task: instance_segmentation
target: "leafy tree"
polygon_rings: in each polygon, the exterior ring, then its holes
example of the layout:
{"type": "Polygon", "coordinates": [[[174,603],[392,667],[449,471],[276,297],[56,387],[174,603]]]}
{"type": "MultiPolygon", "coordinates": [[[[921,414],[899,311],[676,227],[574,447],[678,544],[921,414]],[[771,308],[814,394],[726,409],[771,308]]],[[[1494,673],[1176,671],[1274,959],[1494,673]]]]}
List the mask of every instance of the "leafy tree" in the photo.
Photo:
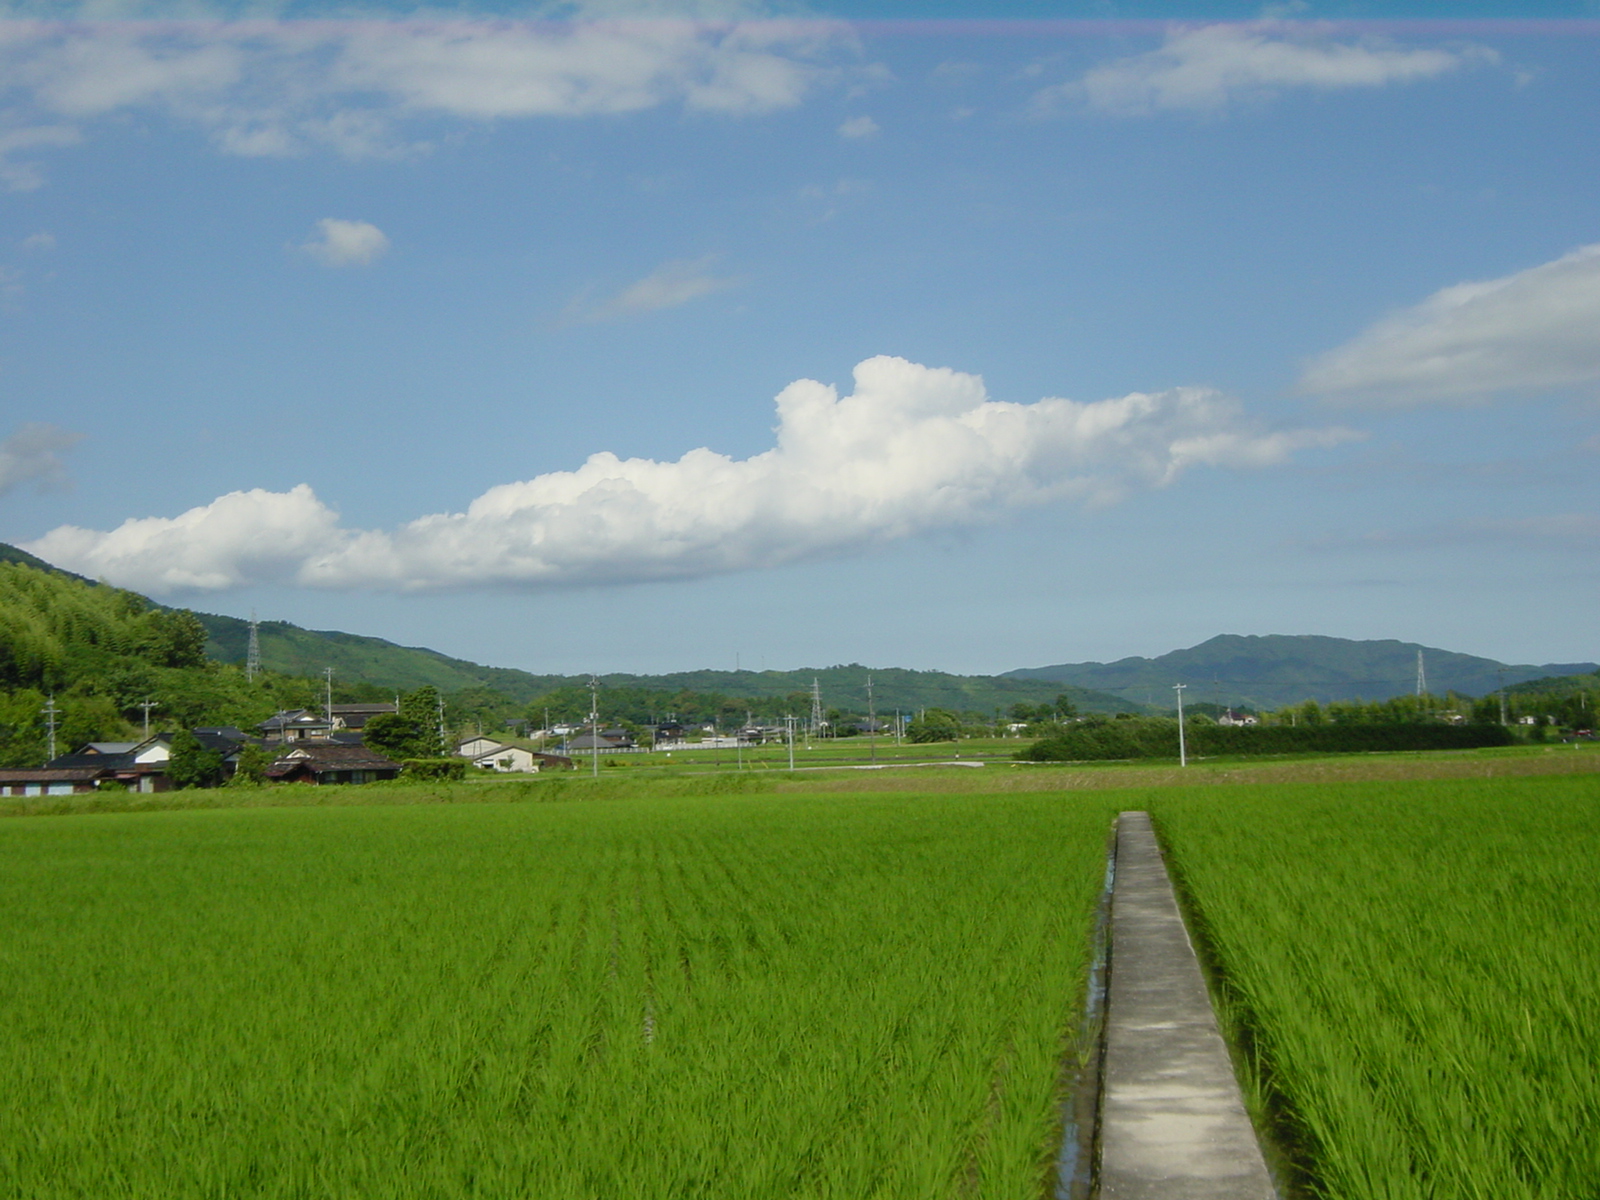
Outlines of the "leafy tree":
{"type": "Polygon", "coordinates": [[[960,733],[960,723],[955,714],[941,708],[929,708],[907,726],[906,732],[908,740],[914,743],[931,743],[957,740],[960,733]]]}
{"type": "Polygon", "coordinates": [[[212,788],[222,783],[225,772],[225,760],[221,752],[204,748],[194,734],[187,730],[180,730],[173,737],[166,773],[177,788],[212,788]]]}
{"type": "Polygon", "coordinates": [[[441,757],[445,749],[438,732],[438,713],[439,693],[431,686],[425,686],[403,696],[397,713],[375,715],[365,724],[362,740],[369,746],[397,761],[412,759],[431,759],[441,757]]]}
{"type": "Polygon", "coordinates": [[[234,774],[228,781],[230,786],[243,786],[258,785],[266,781],[266,769],[274,760],[274,755],[264,747],[253,743],[246,743],[239,751],[234,774]]]}
{"type": "Polygon", "coordinates": [[[1078,715],[1078,707],[1068,694],[1057,694],[1054,703],[1055,712],[1062,721],[1075,719],[1078,715]]]}

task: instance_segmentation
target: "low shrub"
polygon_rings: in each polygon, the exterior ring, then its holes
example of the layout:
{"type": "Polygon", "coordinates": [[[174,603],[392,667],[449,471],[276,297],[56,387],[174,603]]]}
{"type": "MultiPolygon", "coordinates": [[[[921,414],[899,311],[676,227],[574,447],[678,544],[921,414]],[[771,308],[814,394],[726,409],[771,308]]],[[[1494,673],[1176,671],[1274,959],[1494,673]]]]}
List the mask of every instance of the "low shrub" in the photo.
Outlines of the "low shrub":
{"type": "Polygon", "coordinates": [[[402,760],[402,771],[401,778],[419,781],[457,781],[465,779],[468,763],[464,758],[410,758],[402,760]]]}

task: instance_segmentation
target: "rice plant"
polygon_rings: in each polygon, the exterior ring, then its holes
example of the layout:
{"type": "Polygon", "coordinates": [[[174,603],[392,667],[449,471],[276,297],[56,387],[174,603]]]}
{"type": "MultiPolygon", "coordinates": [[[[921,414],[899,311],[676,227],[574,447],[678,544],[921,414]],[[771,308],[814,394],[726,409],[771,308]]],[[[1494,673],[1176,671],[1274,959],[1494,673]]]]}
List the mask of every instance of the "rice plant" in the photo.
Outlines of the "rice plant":
{"type": "Polygon", "coordinates": [[[1058,1138],[1062,1053],[1076,1020],[1110,807],[1104,801],[1022,796],[843,797],[709,796],[593,804],[294,808],[157,812],[5,822],[0,838],[0,1196],[57,1197],[720,1197],[1039,1197],[1058,1138]]]}
{"type": "Polygon", "coordinates": [[[1301,1158],[1306,1191],[1340,1200],[1579,1200],[1600,1196],[1600,939],[1600,783],[1589,777],[1169,791],[1149,797],[1161,833],[1221,978],[1220,994],[1246,1063],[1246,1080],[1301,1158]]]}

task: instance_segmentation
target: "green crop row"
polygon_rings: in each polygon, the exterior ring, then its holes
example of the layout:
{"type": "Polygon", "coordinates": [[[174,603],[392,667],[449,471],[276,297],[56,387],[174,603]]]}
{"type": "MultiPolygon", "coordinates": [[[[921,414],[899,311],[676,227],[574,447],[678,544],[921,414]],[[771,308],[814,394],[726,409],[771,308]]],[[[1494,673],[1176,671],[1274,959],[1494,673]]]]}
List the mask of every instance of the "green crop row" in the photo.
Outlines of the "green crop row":
{"type": "Polygon", "coordinates": [[[1171,864],[1191,904],[1197,930],[1218,968],[1225,1023],[1231,1025],[1259,1109],[1286,1138],[1311,1193],[1350,1200],[1567,1200],[1600,1196],[1600,937],[1600,780],[1570,777],[1165,792],[1149,797],[1171,864]]]}
{"type": "Polygon", "coordinates": [[[496,1197],[751,1197],[1001,1197],[1036,1200],[1058,1142],[1062,1055],[1076,1024],[1110,806],[1049,795],[813,798],[764,795],[621,800],[601,805],[480,805],[178,811],[5,822],[0,836],[0,1195],[12,1197],[496,1197]]]}

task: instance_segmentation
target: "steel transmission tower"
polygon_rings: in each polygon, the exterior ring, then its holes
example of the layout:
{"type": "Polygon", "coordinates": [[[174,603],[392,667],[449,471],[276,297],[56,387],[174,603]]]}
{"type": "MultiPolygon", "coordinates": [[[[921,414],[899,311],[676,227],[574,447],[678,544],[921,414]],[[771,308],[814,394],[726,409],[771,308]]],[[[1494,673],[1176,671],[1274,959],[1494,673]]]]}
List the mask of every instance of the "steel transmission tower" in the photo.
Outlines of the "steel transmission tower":
{"type": "Polygon", "coordinates": [[[1419,698],[1426,694],[1427,688],[1423,651],[1419,648],[1417,655],[1416,694],[1419,698]]]}
{"type": "Polygon", "coordinates": [[[261,669],[258,627],[259,623],[253,609],[249,627],[249,636],[245,669],[247,682],[252,682],[261,669]]]}
{"type": "Polygon", "coordinates": [[[812,737],[820,737],[823,724],[823,712],[819,681],[814,677],[811,692],[811,713],[810,720],[812,737]]]}

